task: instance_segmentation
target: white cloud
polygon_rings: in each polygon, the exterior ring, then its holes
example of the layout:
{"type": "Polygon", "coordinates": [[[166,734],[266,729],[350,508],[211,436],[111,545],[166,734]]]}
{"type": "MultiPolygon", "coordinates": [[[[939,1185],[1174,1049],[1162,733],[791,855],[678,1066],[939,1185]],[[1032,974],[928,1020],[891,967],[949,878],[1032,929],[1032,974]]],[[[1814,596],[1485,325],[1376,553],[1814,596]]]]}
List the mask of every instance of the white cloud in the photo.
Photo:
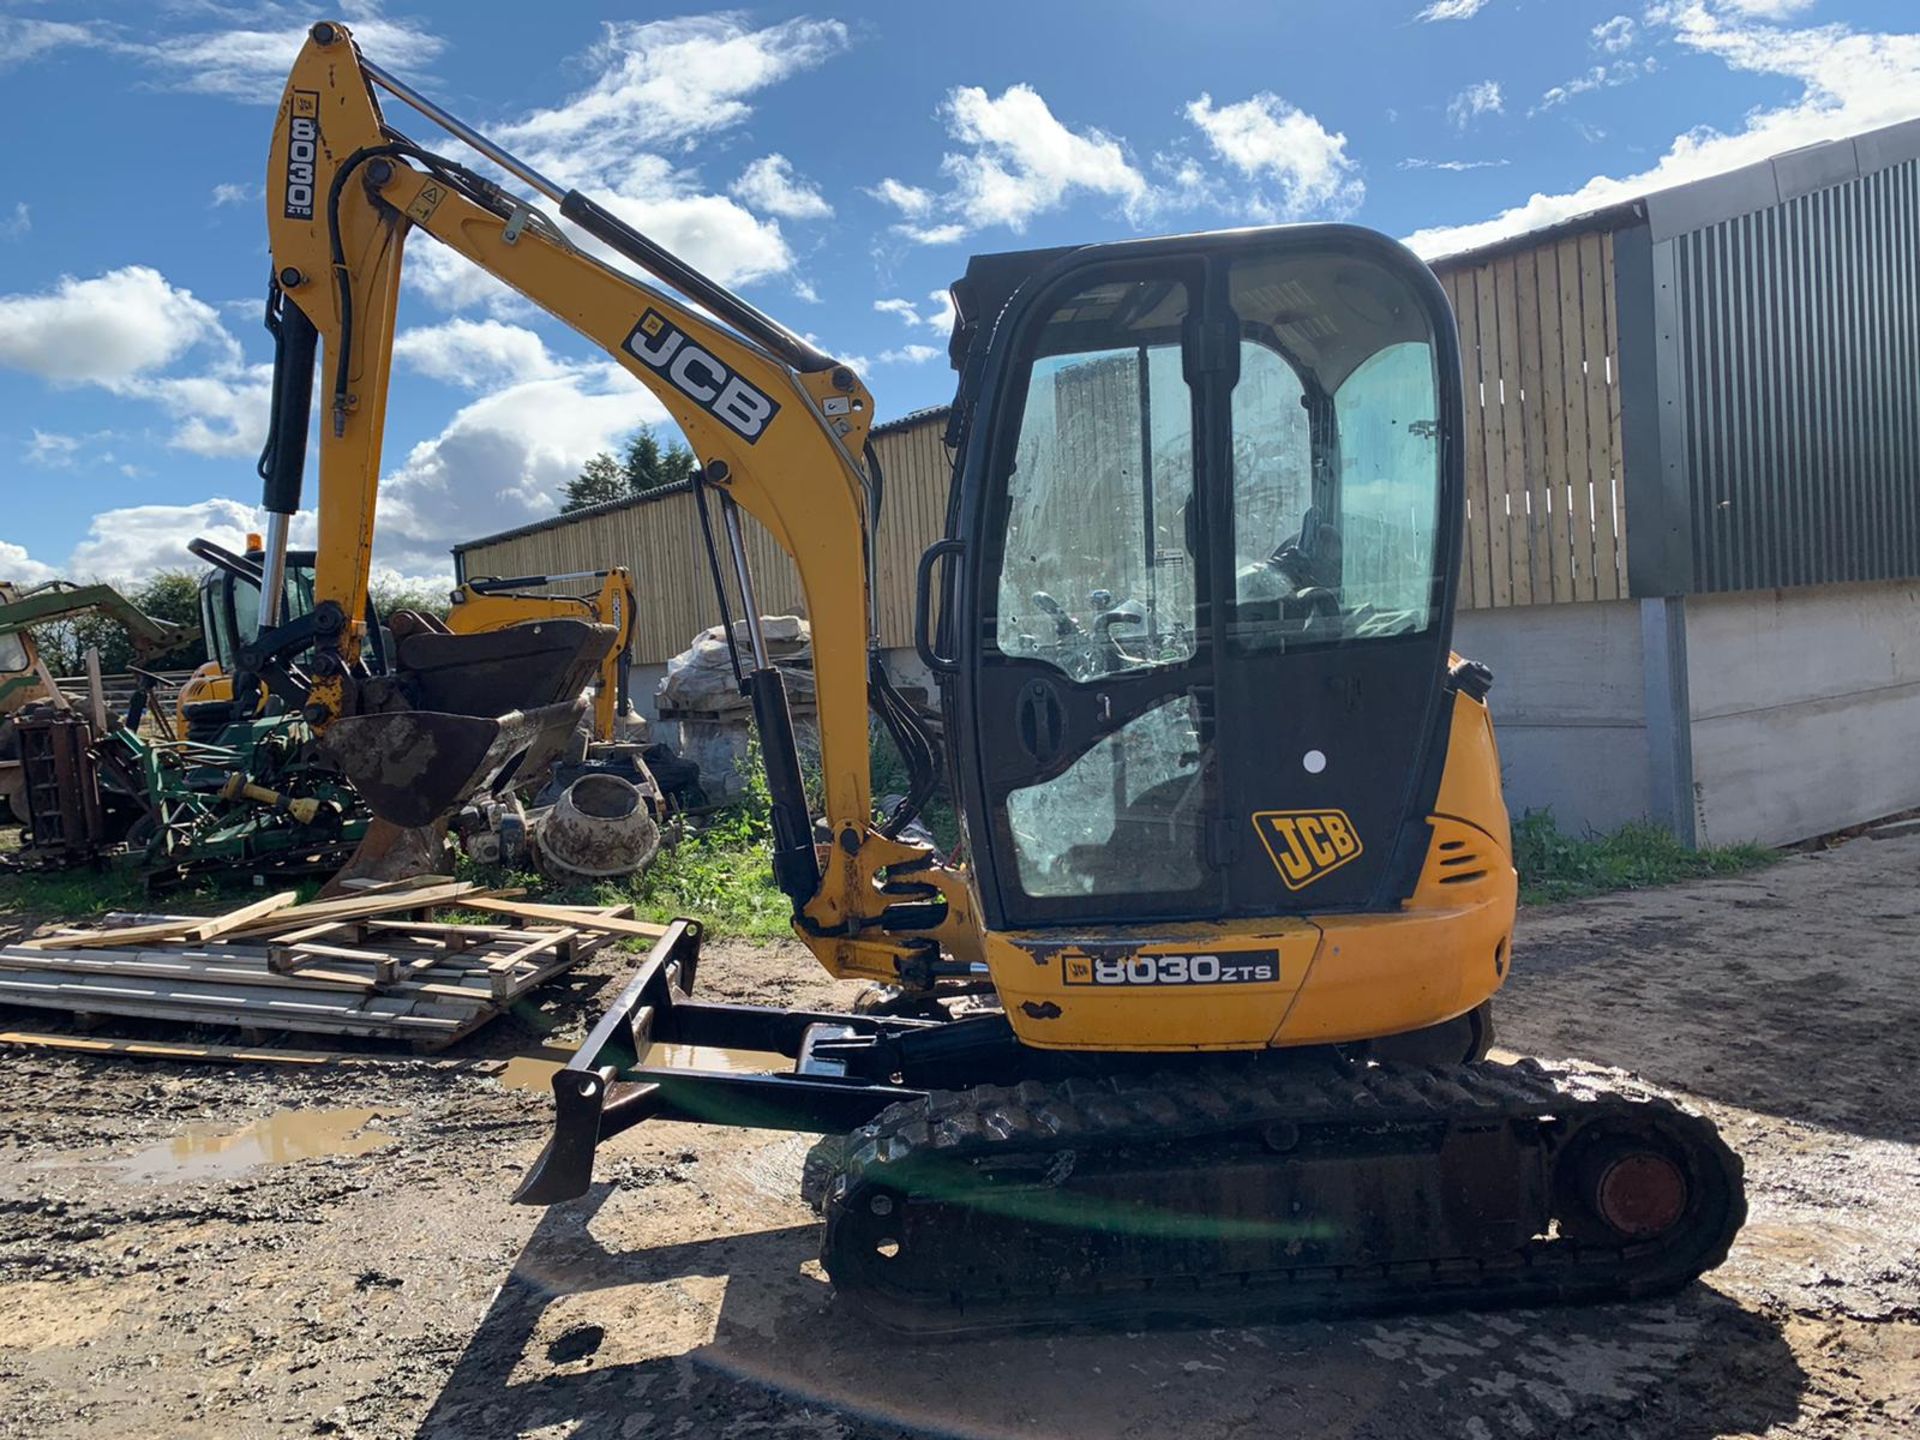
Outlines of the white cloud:
{"type": "Polygon", "coordinates": [[[505,128],[499,138],[511,148],[523,147],[601,176],[624,171],[637,149],[664,144],[681,144],[737,125],[751,115],[750,96],[796,73],[816,66],[847,48],[850,36],[843,23],[798,18],[753,31],[739,15],[725,13],[659,21],[605,23],[603,40],[586,54],[586,63],[599,72],[589,86],[559,106],[540,110],[505,128]]]}
{"type": "MultiPolygon", "coordinates": [[[[167,88],[265,105],[278,105],[288,73],[306,40],[312,16],[305,10],[275,3],[249,12],[244,22],[229,29],[189,31],[149,42],[116,42],[113,48],[146,64],[167,88]]],[[[403,73],[416,72],[429,64],[444,50],[444,42],[416,20],[384,18],[368,6],[345,6],[362,14],[348,17],[355,42],[387,68],[403,73]]]]}
{"type": "Polygon", "coordinates": [[[1345,134],[1328,131],[1317,119],[1269,92],[1261,92],[1248,100],[1216,107],[1205,92],[1185,108],[1188,118],[1203,132],[1215,153],[1248,178],[1274,187],[1273,192],[1259,191],[1243,203],[1255,219],[1296,219],[1313,213],[1338,218],[1352,213],[1364,199],[1365,187],[1354,161],[1347,155],[1345,134]]]}
{"type": "Polygon", "coordinates": [[[1426,170],[1457,173],[1489,168],[1500,168],[1508,166],[1511,162],[1505,158],[1467,161],[1457,160],[1435,160],[1416,157],[1409,157],[1399,162],[1398,168],[1404,171],[1419,171],[1426,170]]]}
{"type": "Polygon", "coordinates": [[[1447,117],[1456,130],[1463,130],[1474,120],[1483,115],[1504,113],[1504,101],[1501,88],[1497,81],[1487,80],[1467,86],[1453,97],[1447,107],[1447,117]]]}
{"type": "MultiPolygon", "coordinates": [[[[437,435],[416,445],[383,477],[376,515],[374,558],[375,576],[433,589],[445,585],[453,543],[557,513],[563,488],[593,453],[615,447],[620,438],[642,423],[672,425],[663,408],[623,370],[608,362],[569,367],[554,361],[555,374],[522,381],[474,399],[457,411],[437,435]]],[[[198,567],[185,550],[186,541],[199,534],[235,549],[264,523],[258,508],[226,496],[193,503],[128,507],[98,514],[68,564],[70,575],[136,578],[167,568],[198,567]]],[[[487,327],[457,321],[429,332],[414,331],[409,364],[434,351],[436,342],[418,337],[437,333],[440,355],[457,355],[485,347],[471,343],[487,327]]],[[[313,544],[313,516],[304,510],[294,519],[293,544],[313,544]]],[[[0,578],[6,578],[13,557],[0,545],[0,578]]],[[[507,349],[524,349],[522,341],[507,340],[507,349]]]]}
{"type": "Polygon", "coordinates": [[[1637,61],[1630,59],[1592,67],[1584,74],[1549,89],[1529,112],[1529,116],[1554,108],[1579,95],[1598,90],[1614,88],[1631,83],[1658,70],[1658,62],[1653,56],[1637,61]]]}
{"type": "Polygon", "coordinates": [[[567,373],[534,331],[492,319],[480,321],[454,319],[438,325],[405,330],[395,337],[394,357],[424,376],[467,389],[487,389],[531,380],[548,379],[567,373]]]}
{"type": "Polygon", "coordinates": [[[245,204],[258,194],[254,186],[244,183],[219,183],[213,187],[211,203],[214,207],[245,204]]]}
{"type": "Polygon", "coordinates": [[[96,46],[104,43],[100,30],[94,25],[0,16],[0,72],[30,62],[51,51],[62,48],[96,46]]]}
{"type": "Polygon", "coordinates": [[[944,287],[929,292],[929,298],[934,307],[933,311],[922,318],[922,323],[944,337],[951,334],[956,318],[956,309],[951,292],[944,287]]]}
{"type": "Polygon", "coordinates": [[[946,153],[940,165],[949,187],[938,195],[888,178],[871,192],[907,217],[894,231],[920,244],[945,244],[994,225],[1021,232],[1035,216],[1060,207],[1076,191],[1117,199],[1128,218],[1139,218],[1152,206],[1152,187],[1128,159],[1121,143],[1098,129],[1073,130],[1055,117],[1044,99],[1028,84],[1012,84],[996,98],[977,86],[951,88],[939,109],[950,137],[968,149],[946,153]]]}
{"type": "MultiPolygon", "coordinates": [[[[661,148],[680,149],[740,123],[753,114],[749,98],[767,87],[830,58],[849,44],[846,27],[836,21],[792,20],[752,30],[738,14],[715,15],[645,23],[613,22],[583,59],[596,74],[587,87],[558,106],[541,109],[496,130],[499,139],[539,169],[596,193],[608,209],[725,285],[744,284],[792,269],[793,256],[776,220],[760,218],[732,199],[704,191],[695,172],[680,168],[659,152],[661,148]]],[[[583,234],[580,243],[617,266],[627,264],[583,234]]]]}
{"type": "Polygon", "coordinates": [[[161,405],[174,424],[168,445],[206,456],[241,456],[257,452],[263,439],[270,386],[270,366],[245,364],[239,344],[221,324],[215,309],[146,266],[129,266],[85,281],[64,276],[49,293],[0,296],[0,364],[60,385],[93,384],[120,395],[161,405]],[[196,374],[162,374],[197,348],[207,352],[203,370],[196,374]]]}
{"type": "Polygon", "coordinates": [[[451,544],[557,513],[563,488],[592,454],[615,447],[619,438],[642,423],[672,425],[663,407],[618,365],[597,363],[568,369],[553,377],[525,381],[481,397],[460,409],[437,435],[414,446],[401,463],[384,477],[376,523],[376,554],[385,563],[415,574],[444,565],[451,544]]]}
{"type": "MultiPolygon", "coordinates": [[[[94,515],[87,535],[71,553],[66,574],[75,579],[139,580],[161,570],[182,569],[198,572],[205,565],[188,551],[187,543],[198,535],[233,550],[243,550],[247,534],[264,530],[264,514],[256,506],[223,496],[188,504],[156,504],[117,508],[94,515]]],[[[311,546],[315,537],[311,512],[296,515],[292,530],[292,543],[299,547],[311,546]]]]}
{"type": "Polygon", "coordinates": [[[948,222],[934,225],[918,226],[903,224],[894,227],[895,231],[923,245],[934,246],[954,243],[969,234],[973,227],[964,222],[948,222]]]}
{"type": "Polygon", "coordinates": [[[423,297],[436,308],[451,312],[482,306],[497,317],[530,311],[530,304],[504,282],[436,240],[417,234],[405,248],[402,272],[403,286],[423,297]]]}
{"type": "Polygon", "coordinates": [[[34,559],[23,546],[0,539],[0,580],[23,586],[38,585],[58,577],[58,573],[55,569],[34,559]]]}
{"type": "Polygon", "coordinates": [[[785,272],[793,266],[793,256],[776,221],[759,219],[730,198],[677,188],[648,193],[608,194],[601,198],[607,209],[724,285],[739,285],[785,272]]]}
{"type": "Polygon", "coordinates": [[[264,442],[271,397],[271,365],[222,364],[195,376],[137,376],[112,388],[117,392],[160,405],[176,422],[166,443],[171,447],[209,458],[250,458],[258,454],[264,442]]]}
{"type": "Polygon", "coordinates": [[[1741,128],[1728,134],[1702,125],[1676,137],[1656,164],[1640,172],[1617,177],[1597,176],[1574,190],[1539,195],[1483,223],[1426,229],[1408,239],[1415,249],[1429,257],[1467,250],[1660,189],[1740,167],[1796,148],[1889,125],[1920,115],[1920,35],[1862,31],[1843,24],[1791,29],[1755,22],[1752,10],[1730,0],[1684,0],[1649,11],[1649,22],[1668,28],[1681,47],[1718,58],[1734,71],[1797,81],[1801,92],[1786,104],[1749,112],[1741,128]]]}
{"type": "Polygon", "coordinates": [[[922,218],[931,212],[935,199],[933,193],[921,187],[909,185],[889,177],[884,178],[867,192],[875,198],[897,209],[909,219],[922,218]]]}
{"type": "Polygon", "coordinates": [[[1632,48],[1637,38],[1636,26],[1632,18],[1624,14],[1615,16],[1592,27],[1590,34],[1592,46],[1608,54],[1620,54],[1632,48]]]}
{"type": "Polygon", "coordinates": [[[788,219],[817,219],[833,216],[833,208],[812,184],[799,178],[785,155],[773,153],[752,162],[730,188],[730,193],[753,208],[788,219]]]}
{"type": "Polygon", "coordinates": [[[900,348],[883,351],[878,358],[881,364],[904,364],[915,365],[922,364],[945,353],[940,347],[915,343],[911,343],[900,348]]]}
{"type": "Polygon", "coordinates": [[[47,468],[70,468],[82,444],[80,438],[55,432],[47,432],[34,428],[32,438],[24,454],[25,461],[47,468]]]}
{"type": "Polygon", "coordinates": [[[0,222],[0,239],[11,240],[21,239],[31,231],[31,211],[26,202],[16,202],[9,216],[0,222]]]}
{"type": "Polygon", "coordinates": [[[1131,213],[1148,199],[1147,181],[1128,161],[1120,144],[1095,128],[1076,133],[1056,119],[1042,97],[1028,85],[1011,85],[996,100],[980,87],[958,87],[950,92],[943,108],[953,138],[974,148],[971,154],[948,154],[941,168],[957,183],[949,204],[975,229],[997,223],[1020,231],[1033,215],[1058,206],[1070,190],[1082,189],[1119,199],[1131,213]]]}
{"type": "Polygon", "coordinates": [[[1420,22],[1429,22],[1471,19],[1486,7],[1490,0],[1433,0],[1414,17],[1420,22]]]}
{"type": "Polygon", "coordinates": [[[925,326],[944,337],[950,335],[955,317],[955,309],[950,291],[936,288],[927,295],[934,308],[924,316],[914,303],[898,296],[873,301],[873,307],[876,312],[894,315],[910,326],[925,326]]]}
{"type": "Polygon", "coordinates": [[[1791,18],[1811,8],[1815,0],[1722,0],[1721,8],[1729,13],[1755,19],[1778,21],[1791,18]]]}
{"type": "Polygon", "coordinates": [[[0,296],[0,364],[61,384],[90,382],[110,386],[173,363],[195,345],[215,339],[231,344],[214,309],[148,267],[136,264],[85,281],[64,275],[49,294],[0,296]]]}

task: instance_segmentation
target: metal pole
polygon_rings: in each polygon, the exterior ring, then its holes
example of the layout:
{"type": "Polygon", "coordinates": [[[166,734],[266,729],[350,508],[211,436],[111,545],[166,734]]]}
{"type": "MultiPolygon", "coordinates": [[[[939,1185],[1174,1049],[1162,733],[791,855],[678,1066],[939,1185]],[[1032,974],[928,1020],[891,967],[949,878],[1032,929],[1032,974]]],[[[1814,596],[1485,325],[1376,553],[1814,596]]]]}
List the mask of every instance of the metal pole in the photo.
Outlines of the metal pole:
{"type": "Polygon", "coordinates": [[[290,515],[270,510],[267,514],[267,530],[263,560],[261,601],[257,612],[259,619],[257,634],[263,634],[281,622],[284,596],[286,568],[286,554],[289,536],[290,515]]]}
{"type": "Polygon", "coordinates": [[[469,146],[555,202],[563,201],[568,191],[502,148],[379,66],[362,58],[360,62],[362,70],[371,80],[426,116],[469,146]]]}
{"type": "MultiPolygon", "coordinates": [[[[759,608],[744,542],[738,507],[729,495],[722,492],[719,497],[730,551],[741,595],[755,668],[760,671],[770,668],[759,608]]],[[[731,634],[728,638],[729,646],[734,642],[731,634]]]]}

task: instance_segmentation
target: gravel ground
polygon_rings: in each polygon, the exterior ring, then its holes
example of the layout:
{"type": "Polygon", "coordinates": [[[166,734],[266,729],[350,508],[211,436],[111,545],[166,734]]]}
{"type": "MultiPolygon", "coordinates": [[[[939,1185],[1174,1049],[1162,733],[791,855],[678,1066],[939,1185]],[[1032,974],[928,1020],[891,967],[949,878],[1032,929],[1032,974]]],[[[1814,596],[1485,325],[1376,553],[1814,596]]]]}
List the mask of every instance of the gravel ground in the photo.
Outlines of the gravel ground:
{"type": "MultiPolygon", "coordinates": [[[[506,1195],[545,1137],[547,1098],[469,1071],[415,1065],[308,1073],[0,1052],[0,1436],[46,1437],[331,1436],[550,1437],[1226,1436],[1245,1432],[1367,1437],[1920,1435],[1920,836],[1799,855],[1754,876],[1527,912],[1499,1015],[1501,1046],[1546,1058],[1568,1056],[1631,1070],[1708,1110],[1745,1157],[1753,1216],[1726,1266],[1678,1296],[1634,1306],[904,1346],[885,1341],[838,1313],[814,1262],[817,1227],[795,1197],[804,1139],[662,1123],[606,1146],[590,1197],[543,1213],[510,1207],[506,1195]]],[[[777,1004],[844,1002],[798,947],[718,945],[702,967],[702,992],[777,1004]]],[[[548,1025],[576,1026],[609,997],[618,964],[603,956],[535,1011],[495,1026],[463,1054],[533,1053],[548,1025]]],[[[14,1010],[0,1027],[49,1029],[49,1017],[14,1010]]]]}

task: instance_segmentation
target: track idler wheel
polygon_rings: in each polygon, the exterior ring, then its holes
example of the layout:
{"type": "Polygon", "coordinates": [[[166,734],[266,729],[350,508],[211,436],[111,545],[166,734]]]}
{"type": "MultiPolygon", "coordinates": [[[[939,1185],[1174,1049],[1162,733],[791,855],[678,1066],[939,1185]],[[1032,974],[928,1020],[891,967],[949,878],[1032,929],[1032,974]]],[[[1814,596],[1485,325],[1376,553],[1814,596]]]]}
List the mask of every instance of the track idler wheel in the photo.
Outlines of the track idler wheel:
{"type": "Polygon", "coordinates": [[[1680,1240],[1691,1224],[1706,1220],[1724,1208],[1716,1193],[1725,1187],[1721,1168],[1684,1133],[1672,1133],[1665,1124],[1641,1124],[1630,1129],[1603,1122],[1578,1133],[1555,1161],[1555,1211],[1563,1235],[1581,1245],[1614,1248],[1680,1240]]]}

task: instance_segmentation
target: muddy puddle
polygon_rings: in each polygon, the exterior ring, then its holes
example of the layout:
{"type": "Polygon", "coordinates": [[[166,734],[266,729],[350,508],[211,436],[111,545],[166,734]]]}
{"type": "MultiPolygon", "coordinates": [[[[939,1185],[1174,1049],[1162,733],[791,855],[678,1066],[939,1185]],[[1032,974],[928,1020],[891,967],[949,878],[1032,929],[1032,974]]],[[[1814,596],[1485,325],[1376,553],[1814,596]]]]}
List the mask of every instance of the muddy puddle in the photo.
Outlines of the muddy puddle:
{"type": "Polygon", "coordinates": [[[237,1131],[225,1125],[196,1125],[119,1163],[123,1177],[136,1182],[165,1184],[227,1178],[257,1166],[290,1164],[308,1159],[362,1155],[392,1144],[395,1136],[370,1127],[372,1122],[397,1113],[386,1109],[283,1109],[237,1131]]]}

